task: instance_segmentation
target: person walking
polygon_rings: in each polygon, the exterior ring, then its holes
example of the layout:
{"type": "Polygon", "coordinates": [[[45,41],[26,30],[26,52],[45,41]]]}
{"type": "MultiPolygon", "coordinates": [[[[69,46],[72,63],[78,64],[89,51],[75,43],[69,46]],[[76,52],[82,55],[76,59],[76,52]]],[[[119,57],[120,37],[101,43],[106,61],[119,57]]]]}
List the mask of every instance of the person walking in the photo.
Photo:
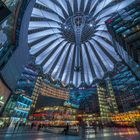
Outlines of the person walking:
{"type": "Polygon", "coordinates": [[[34,125],[33,121],[31,124],[31,131],[33,129],[34,125]]]}
{"type": "Polygon", "coordinates": [[[69,130],[69,124],[67,122],[66,128],[65,135],[67,135],[69,130]]]}
{"type": "Polygon", "coordinates": [[[138,121],[136,121],[135,124],[137,130],[140,134],[140,122],[138,121]]]}
{"type": "Polygon", "coordinates": [[[17,131],[22,131],[23,122],[21,121],[20,121],[18,126],[17,131]]]}
{"type": "Polygon", "coordinates": [[[39,123],[37,130],[39,131],[42,125],[40,124],[39,123]]]}
{"type": "Polygon", "coordinates": [[[13,132],[13,134],[16,130],[17,128],[18,130],[19,124],[18,120],[15,124],[13,132]]]}

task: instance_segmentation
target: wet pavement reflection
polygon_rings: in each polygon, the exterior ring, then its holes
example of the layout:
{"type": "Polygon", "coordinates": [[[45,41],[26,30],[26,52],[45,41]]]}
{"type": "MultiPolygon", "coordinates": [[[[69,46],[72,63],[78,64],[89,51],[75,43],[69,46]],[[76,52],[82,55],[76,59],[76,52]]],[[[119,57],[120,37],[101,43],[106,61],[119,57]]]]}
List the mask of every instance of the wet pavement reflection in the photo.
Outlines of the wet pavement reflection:
{"type": "Polygon", "coordinates": [[[140,140],[140,136],[136,128],[110,128],[98,129],[98,127],[95,133],[95,129],[91,128],[87,128],[83,130],[85,131],[79,136],[75,136],[65,135],[67,136],[60,134],[56,134],[48,133],[40,131],[39,132],[36,130],[23,130],[23,129],[16,131],[13,133],[12,128],[8,128],[7,130],[0,130],[0,140],[140,140]]]}
{"type": "Polygon", "coordinates": [[[89,128],[85,130],[84,138],[82,139],[91,139],[96,138],[96,139],[108,137],[109,139],[110,137],[114,140],[113,138],[117,137],[121,137],[118,139],[123,139],[121,138],[128,139],[135,139],[135,138],[139,140],[140,140],[140,136],[139,133],[136,128],[106,128],[101,130],[97,129],[95,133],[95,130],[91,128],[89,128]]]}

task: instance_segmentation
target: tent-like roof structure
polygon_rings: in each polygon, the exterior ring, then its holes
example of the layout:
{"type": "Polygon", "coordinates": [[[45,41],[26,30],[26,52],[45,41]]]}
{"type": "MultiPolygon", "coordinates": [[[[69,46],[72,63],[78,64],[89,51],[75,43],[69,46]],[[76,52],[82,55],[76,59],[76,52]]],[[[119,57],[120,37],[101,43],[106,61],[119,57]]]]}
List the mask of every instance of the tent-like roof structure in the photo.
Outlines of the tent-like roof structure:
{"type": "Polygon", "coordinates": [[[127,6],[135,0],[70,0],[36,0],[36,1],[31,17],[29,27],[28,37],[28,41],[30,49],[30,54],[35,56],[35,63],[41,66],[44,74],[50,77],[54,80],[58,81],[66,86],[77,87],[88,85],[92,85],[95,81],[99,79],[103,79],[107,73],[112,71],[117,63],[121,61],[114,48],[112,39],[109,33],[105,24],[105,21],[110,18],[112,14],[122,9],[127,6]]]}

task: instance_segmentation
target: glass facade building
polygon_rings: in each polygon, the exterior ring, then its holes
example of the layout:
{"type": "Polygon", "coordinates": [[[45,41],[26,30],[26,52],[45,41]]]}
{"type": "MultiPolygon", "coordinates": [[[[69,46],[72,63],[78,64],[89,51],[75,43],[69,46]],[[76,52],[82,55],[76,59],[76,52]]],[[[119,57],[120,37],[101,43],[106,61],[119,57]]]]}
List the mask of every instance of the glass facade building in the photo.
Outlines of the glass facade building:
{"type": "Polygon", "coordinates": [[[9,117],[11,117],[9,118],[15,121],[22,119],[26,119],[28,117],[31,105],[32,105],[32,100],[30,98],[23,95],[19,95],[15,94],[16,95],[12,95],[12,96],[8,102],[5,108],[3,115],[9,117]]]}
{"type": "Polygon", "coordinates": [[[140,11],[139,2],[135,3],[134,3],[129,6],[125,8],[124,9],[113,16],[112,17],[112,18],[107,21],[107,23],[109,30],[112,34],[115,39],[117,39],[121,46],[123,46],[124,50],[127,51],[127,52],[136,62],[140,64],[140,47],[139,49],[140,41],[139,42],[140,35],[139,37],[140,31],[140,11]]]}
{"type": "Polygon", "coordinates": [[[140,81],[136,80],[136,79],[129,69],[125,66],[123,65],[117,68],[119,69],[118,73],[115,73],[114,71],[114,77],[112,79],[112,84],[114,88],[115,93],[117,102],[118,105],[120,110],[118,111],[123,112],[130,111],[135,109],[140,105],[139,98],[140,100],[139,94],[140,96],[140,81]]]}
{"type": "Polygon", "coordinates": [[[9,9],[5,6],[3,2],[0,2],[0,14],[1,12],[0,17],[0,23],[4,22],[11,13],[9,9]]]}

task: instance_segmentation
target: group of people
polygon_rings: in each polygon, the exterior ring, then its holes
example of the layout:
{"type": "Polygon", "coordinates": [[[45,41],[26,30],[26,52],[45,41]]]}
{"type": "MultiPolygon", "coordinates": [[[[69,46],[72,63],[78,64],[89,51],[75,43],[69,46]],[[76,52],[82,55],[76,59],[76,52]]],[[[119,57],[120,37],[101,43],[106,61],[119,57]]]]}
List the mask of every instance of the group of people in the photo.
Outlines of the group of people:
{"type": "Polygon", "coordinates": [[[22,130],[25,129],[26,125],[26,123],[21,121],[17,121],[14,125],[14,132],[20,130],[18,129],[22,130]]]}
{"type": "Polygon", "coordinates": [[[40,124],[36,125],[35,123],[26,123],[21,121],[17,121],[14,125],[14,132],[20,130],[21,131],[26,129],[30,129],[31,130],[35,127],[38,129],[36,130],[40,130],[40,128],[44,127],[40,124]]]}

